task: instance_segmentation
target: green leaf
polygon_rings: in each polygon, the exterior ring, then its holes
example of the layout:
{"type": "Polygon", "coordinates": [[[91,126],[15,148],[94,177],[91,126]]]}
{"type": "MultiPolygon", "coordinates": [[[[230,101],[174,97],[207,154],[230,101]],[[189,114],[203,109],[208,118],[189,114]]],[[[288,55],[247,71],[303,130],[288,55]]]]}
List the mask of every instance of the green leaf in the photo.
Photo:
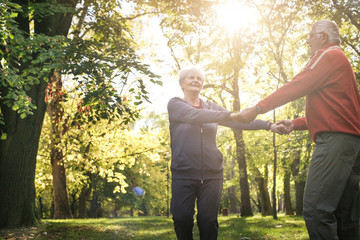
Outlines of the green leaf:
{"type": "Polygon", "coordinates": [[[6,140],[7,138],[7,134],[6,133],[2,133],[0,140],[6,140]]]}
{"type": "Polygon", "coordinates": [[[21,119],[23,119],[28,115],[26,113],[22,113],[20,116],[21,119]]]}
{"type": "Polygon", "coordinates": [[[15,111],[17,111],[19,108],[16,104],[12,106],[12,110],[15,111]]]}

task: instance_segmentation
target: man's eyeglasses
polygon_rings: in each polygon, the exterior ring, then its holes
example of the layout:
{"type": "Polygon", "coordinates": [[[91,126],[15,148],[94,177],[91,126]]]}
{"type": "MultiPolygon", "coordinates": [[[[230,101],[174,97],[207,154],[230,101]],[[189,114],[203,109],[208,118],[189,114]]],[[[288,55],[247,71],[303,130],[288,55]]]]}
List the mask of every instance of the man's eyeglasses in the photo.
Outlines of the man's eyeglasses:
{"type": "Polygon", "coordinates": [[[317,32],[315,33],[310,33],[309,36],[311,38],[319,34],[324,34],[324,32],[317,32]]]}

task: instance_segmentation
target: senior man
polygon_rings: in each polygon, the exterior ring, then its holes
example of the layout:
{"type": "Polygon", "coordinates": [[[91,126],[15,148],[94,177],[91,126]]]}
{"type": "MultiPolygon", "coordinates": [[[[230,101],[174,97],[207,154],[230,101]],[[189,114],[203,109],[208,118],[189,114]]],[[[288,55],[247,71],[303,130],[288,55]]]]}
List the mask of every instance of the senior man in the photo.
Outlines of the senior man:
{"type": "Polygon", "coordinates": [[[304,69],[289,82],[258,103],[256,106],[248,108],[242,111],[237,120],[244,122],[249,122],[259,114],[266,112],[296,99],[306,96],[306,107],[305,118],[299,118],[292,120],[283,120],[279,122],[279,128],[283,128],[284,133],[289,133],[293,130],[304,130],[308,129],[313,140],[316,144],[308,172],[307,182],[305,188],[303,213],[309,235],[311,240],[359,240],[359,189],[360,167],[360,98],[355,76],[349,61],[339,46],[340,42],[339,30],[335,22],[328,20],[320,20],[313,24],[307,43],[310,47],[311,57],[304,69]]]}

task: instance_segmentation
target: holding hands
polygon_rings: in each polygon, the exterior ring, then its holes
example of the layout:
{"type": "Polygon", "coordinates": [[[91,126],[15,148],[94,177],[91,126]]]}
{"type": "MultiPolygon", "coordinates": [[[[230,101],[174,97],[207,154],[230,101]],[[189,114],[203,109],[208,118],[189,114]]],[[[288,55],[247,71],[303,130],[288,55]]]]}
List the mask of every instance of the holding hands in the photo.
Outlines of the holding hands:
{"type": "MultiPolygon", "coordinates": [[[[255,106],[256,107],[253,107],[247,108],[242,111],[238,113],[231,113],[230,118],[234,121],[236,121],[244,123],[249,123],[257,117],[257,115],[261,112],[261,108],[259,111],[259,108],[255,106]]],[[[280,120],[279,122],[271,124],[270,129],[272,132],[283,135],[284,134],[288,134],[294,130],[294,123],[290,120],[280,120]]]]}
{"type": "Polygon", "coordinates": [[[293,121],[289,120],[281,120],[277,123],[276,124],[278,127],[279,132],[276,133],[283,134],[288,134],[294,130],[294,125],[293,121]]]}
{"type": "Polygon", "coordinates": [[[288,134],[293,131],[294,127],[294,123],[290,120],[282,120],[276,123],[277,124],[272,124],[271,128],[270,128],[272,132],[283,135],[284,134],[288,134]]]}

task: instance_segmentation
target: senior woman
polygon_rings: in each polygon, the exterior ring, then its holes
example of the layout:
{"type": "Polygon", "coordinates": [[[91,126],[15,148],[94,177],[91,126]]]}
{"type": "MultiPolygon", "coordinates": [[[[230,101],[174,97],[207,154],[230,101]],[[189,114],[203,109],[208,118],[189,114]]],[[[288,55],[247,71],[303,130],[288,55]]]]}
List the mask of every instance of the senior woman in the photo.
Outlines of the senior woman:
{"type": "Polygon", "coordinates": [[[168,103],[168,110],[170,127],[172,158],[171,166],[172,176],[172,188],[171,211],[173,218],[175,230],[178,239],[182,240],[193,239],[193,219],[195,212],[195,201],[197,201],[197,223],[200,235],[200,239],[205,240],[217,239],[218,231],[218,223],[217,218],[223,183],[223,158],[221,153],[217,147],[216,136],[218,124],[228,127],[244,130],[260,130],[260,129],[276,131],[276,124],[266,121],[256,119],[248,124],[235,122],[238,113],[233,113],[227,110],[213,102],[208,101],[206,102],[199,98],[199,94],[204,84],[204,75],[200,69],[196,67],[190,67],[180,71],[179,76],[179,83],[183,91],[184,97],[180,98],[176,97],[171,99],[168,103]]]}

